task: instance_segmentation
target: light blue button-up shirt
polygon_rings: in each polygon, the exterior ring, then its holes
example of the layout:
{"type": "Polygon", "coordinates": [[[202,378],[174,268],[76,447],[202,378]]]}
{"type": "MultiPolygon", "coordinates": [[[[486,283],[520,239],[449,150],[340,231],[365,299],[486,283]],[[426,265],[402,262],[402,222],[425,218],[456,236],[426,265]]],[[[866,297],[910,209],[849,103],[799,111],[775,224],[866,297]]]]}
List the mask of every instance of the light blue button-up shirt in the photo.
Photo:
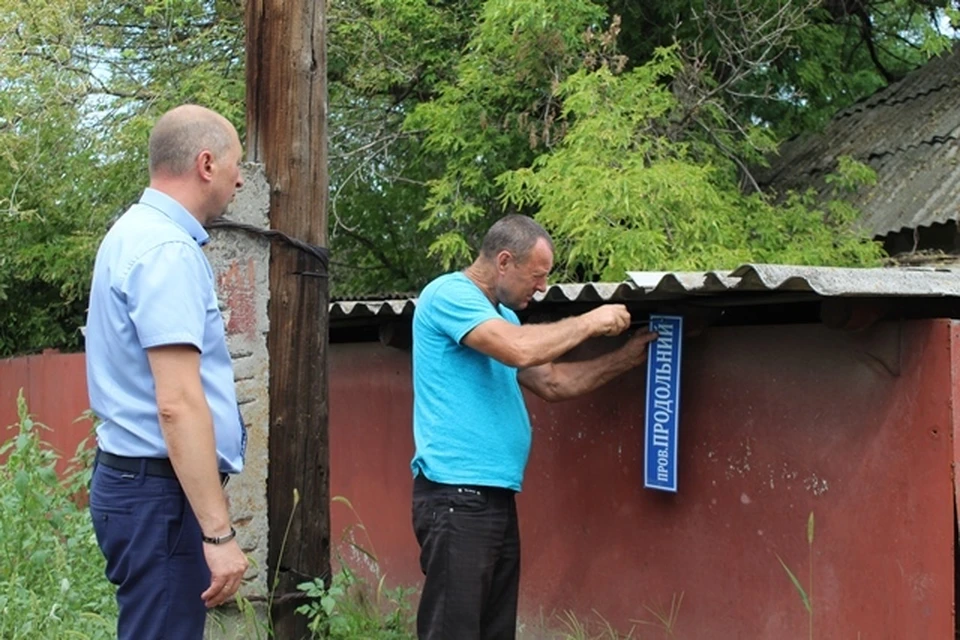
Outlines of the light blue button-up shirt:
{"type": "Polygon", "coordinates": [[[105,236],[96,256],[86,329],[86,363],[89,397],[92,409],[103,423],[97,429],[98,446],[104,451],[119,456],[165,458],[169,455],[160,429],[153,378],[145,349],[166,345],[187,344],[199,349],[201,380],[213,420],[219,471],[237,474],[242,468],[246,433],[238,410],[232,365],[225,339],[224,323],[218,305],[212,268],[200,247],[210,239],[200,223],[176,200],[157,190],[146,189],[139,202],[122,215],[105,236]]]}

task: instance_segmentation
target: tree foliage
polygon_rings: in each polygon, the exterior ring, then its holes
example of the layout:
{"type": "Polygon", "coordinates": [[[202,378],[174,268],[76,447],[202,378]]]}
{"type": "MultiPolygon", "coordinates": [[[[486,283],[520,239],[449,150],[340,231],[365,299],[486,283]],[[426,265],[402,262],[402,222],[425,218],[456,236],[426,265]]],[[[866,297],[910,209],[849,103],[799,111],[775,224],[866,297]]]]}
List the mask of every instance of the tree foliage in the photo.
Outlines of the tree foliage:
{"type": "Polygon", "coordinates": [[[332,267],[332,287],[337,296],[390,291],[413,292],[437,271],[436,262],[425,258],[434,235],[419,228],[427,195],[425,183],[442,170],[442,164],[425,156],[420,131],[404,129],[404,121],[416,105],[435,99],[440,83],[451,81],[461,49],[466,43],[480,2],[476,0],[442,3],[423,0],[338,0],[328,4],[328,71],[330,103],[329,134],[330,185],[329,230],[336,263],[332,267]]]}
{"type": "MultiPolygon", "coordinates": [[[[738,167],[721,146],[706,144],[692,136],[687,140],[675,124],[683,118],[682,105],[664,81],[681,70],[682,62],[674,50],[660,49],[649,63],[618,76],[603,66],[594,73],[582,70],[569,77],[557,90],[564,106],[561,117],[573,123],[553,153],[538,156],[532,166],[500,175],[504,201],[523,210],[537,209],[537,217],[559,240],[559,251],[570,278],[585,273],[617,281],[628,270],[701,270],[733,267],[748,262],[779,262],[799,264],[873,264],[879,255],[879,247],[858,235],[853,226],[856,212],[840,200],[821,203],[808,194],[792,194],[780,204],[758,191],[745,193],[738,183],[738,167]]],[[[855,169],[846,167],[840,178],[852,179],[855,169]]]]}
{"type": "Polygon", "coordinates": [[[47,347],[71,349],[79,347],[95,250],[111,219],[130,204],[146,184],[146,142],[151,121],[166,109],[187,100],[217,107],[240,127],[244,120],[242,5],[238,2],[204,2],[191,0],[106,3],[93,0],[0,0],[0,233],[0,355],[35,351],[47,347]]]}
{"type": "MultiPolygon", "coordinates": [[[[415,266],[407,272],[424,274],[467,263],[488,224],[504,213],[518,211],[537,216],[558,238],[561,277],[620,279],[625,268],[722,268],[745,260],[847,265],[876,264],[882,250],[854,229],[855,212],[840,199],[822,203],[808,194],[789,194],[778,201],[760,193],[749,172],[786,137],[822,126],[834,113],[949,48],[951,39],[939,30],[957,5],[909,1],[833,2],[670,0],[656,3],[490,0],[477,4],[476,18],[459,55],[445,58],[427,74],[400,49],[389,52],[393,69],[407,69],[401,95],[415,99],[389,103],[392,113],[402,112],[403,130],[385,128],[408,142],[369,161],[368,167],[401,159],[407,170],[399,177],[416,181],[406,193],[425,208],[404,221],[420,220],[418,227],[403,226],[416,240],[417,252],[397,253],[390,262],[415,266]],[[662,110],[648,118],[644,100],[659,100],[662,110]],[[426,242],[431,248],[426,260],[419,252],[426,242]],[[583,105],[592,95],[600,106],[583,105]]],[[[391,289],[393,268],[366,250],[374,290],[391,289]]],[[[871,176],[854,162],[835,177],[835,195],[871,176]]],[[[366,182],[371,207],[400,215],[377,181],[366,182]]],[[[393,7],[427,7],[447,25],[451,4],[394,0],[393,7]]],[[[376,110],[375,97],[398,95],[396,87],[365,85],[363,105],[376,110]]],[[[379,227],[355,218],[351,233],[373,245],[379,227]]],[[[366,58],[353,69],[371,70],[366,58]]]]}
{"type": "MultiPolygon", "coordinates": [[[[849,265],[874,263],[880,250],[853,230],[855,212],[838,200],[823,202],[801,193],[774,200],[757,190],[750,171],[786,137],[818,128],[836,112],[951,47],[952,37],[942,26],[957,15],[958,0],[658,0],[329,0],[328,9],[330,228],[334,295],[416,290],[441,269],[465,264],[490,222],[508,211],[533,214],[557,236],[560,277],[620,279],[625,269],[723,268],[746,260],[849,265]]],[[[113,217],[131,203],[146,183],[146,135],[154,118],[179,102],[199,102],[223,112],[244,134],[244,8],[241,0],[19,0],[0,1],[0,355],[51,347],[78,348],[95,246],[113,217]]],[[[835,180],[838,196],[864,173],[856,163],[844,163],[835,180]]]]}

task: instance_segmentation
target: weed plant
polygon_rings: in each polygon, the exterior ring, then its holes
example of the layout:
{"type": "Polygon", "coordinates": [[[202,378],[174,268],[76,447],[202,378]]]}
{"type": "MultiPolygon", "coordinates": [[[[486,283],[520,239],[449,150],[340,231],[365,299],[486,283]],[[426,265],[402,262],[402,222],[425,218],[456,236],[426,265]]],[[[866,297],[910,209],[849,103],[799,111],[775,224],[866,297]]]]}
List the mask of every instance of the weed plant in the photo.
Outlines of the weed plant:
{"type": "Polygon", "coordinates": [[[18,422],[4,435],[10,438],[0,449],[0,505],[0,637],[6,640],[67,639],[107,639],[115,637],[117,614],[113,588],[104,577],[104,561],[97,544],[88,511],[77,503],[89,480],[90,453],[82,442],[66,473],[61,477],[55,472],[59,456],[40,440],[40,431],[47,428],[30,417],[22,393],[18,396],[18,422]]]}

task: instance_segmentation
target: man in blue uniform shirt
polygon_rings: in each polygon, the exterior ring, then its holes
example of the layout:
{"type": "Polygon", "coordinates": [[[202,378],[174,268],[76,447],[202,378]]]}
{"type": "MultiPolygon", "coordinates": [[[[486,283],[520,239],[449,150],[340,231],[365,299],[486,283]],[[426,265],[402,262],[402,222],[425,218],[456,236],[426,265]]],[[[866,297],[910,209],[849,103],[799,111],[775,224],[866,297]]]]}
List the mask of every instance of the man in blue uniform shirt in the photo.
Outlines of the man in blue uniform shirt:
{"type": "Polygon", "coordinates": [[[97,430],[98,452],[90,490],[90,511],[98,542],[107,560],[106,575],[116,586],[119,608],[118,637],[122,640],[160,639],[201,640],[207,609],[221,604],[236,593],[249,563],[234,537],[223,487],[227,475],[242,471],[246,433],[237,406],[232,367],[214,285],[214,274],[201,248],[209,240],[203,224],[222,214],[243,182],[239,171],[242,149],[235,128],[222,116],[196,105],[183,105],[163,115],[154,126],[149,139],[150,187],[107,233],[96,256],[86,331],[87,378],[91,407],[102,422],[97,430]]]}
{"type": "Polygon", "coordinates": [[[420,561],[425,580],[416,622],[420,640],[511,640],[515,637],[520,568],[520,543],[514,495],[520,491],[531,444],[531,427],[520,386],[551,402],[585,394],[646,360],[647,345],[657,334],[639,330],[618,349],[588,361],[566,362],[556,360],[591,337],[619,335],[630,326],[630,316],[624,305],[603,305],[583,315],[553,323],[521,326],[515,311],[525,308],[536,292],[546,291],[546,281],[553,264],[553,244],[545,230],[528,216],[510,215],[495,223],[485,236],[478,259],[464,271],[446,274],[426,285],[418,300],[413,321],[414,455],[413,527],[421,549],[420,561]]]}

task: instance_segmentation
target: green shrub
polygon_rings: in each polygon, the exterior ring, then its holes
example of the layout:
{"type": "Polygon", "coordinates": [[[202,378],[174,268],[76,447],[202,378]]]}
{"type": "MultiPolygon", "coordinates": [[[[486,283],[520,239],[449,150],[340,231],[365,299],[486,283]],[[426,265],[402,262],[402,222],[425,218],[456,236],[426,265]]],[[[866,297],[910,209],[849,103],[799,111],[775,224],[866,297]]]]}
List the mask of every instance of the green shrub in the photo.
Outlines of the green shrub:
{"type": "Polygon", "coordinates": [[[382,577],[374,590],[359,576],[348,568],[344,567],[335,574],[328,588],[320,577],[297,586],[312,600],[296,609],[298,613],[309,618],[309,627],[314,637],[346,640],[358,638],[373,640],[414,640],[414,616],[409,598],[416,590],[400,587],[390,590],[384,588],[384,581],[382,577]]]}
{"type": "Polygon", "coordinates": [[[13,431],[12,437],[0,447],[0,459],[6,459],[0,467],[0,637],[7,640],[47,638],[114,638],[116,633],[116,607],[113,588],[103,574],[104,564],[87,510],[79,505],[77,499],[89,478],[89,452],[83,442],[62,480],[56,473],[57,454],[41,441],[40,430],[48,428],[31,419],[21,392],[18,401],[19,422],[8,429],[13,431]]]}

